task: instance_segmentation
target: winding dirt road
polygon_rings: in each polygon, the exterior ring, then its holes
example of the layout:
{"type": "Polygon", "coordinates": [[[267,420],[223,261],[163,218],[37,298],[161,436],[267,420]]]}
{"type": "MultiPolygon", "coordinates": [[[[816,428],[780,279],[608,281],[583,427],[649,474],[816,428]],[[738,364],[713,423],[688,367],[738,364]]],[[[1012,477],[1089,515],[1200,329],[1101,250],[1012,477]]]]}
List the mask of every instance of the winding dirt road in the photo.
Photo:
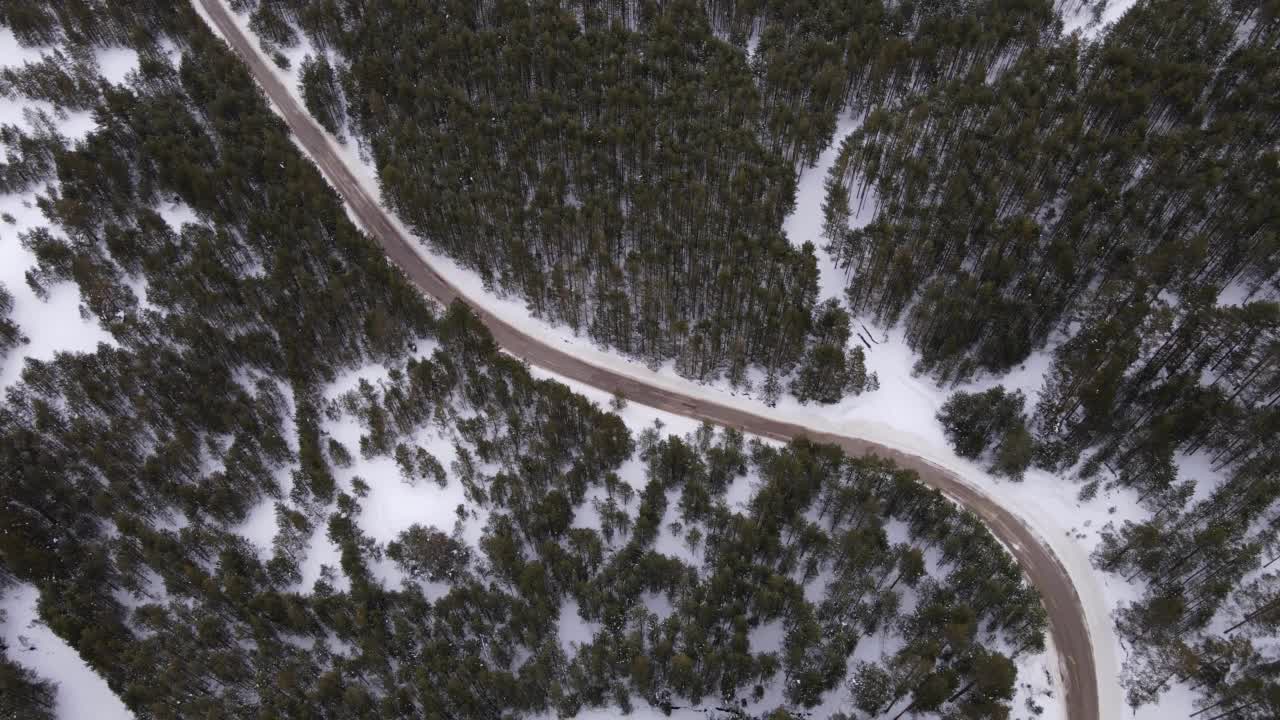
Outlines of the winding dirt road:
{"type": "Polygon", "coordinates": [[[994,534],[1008,547],[1043,598],[1054,643],[1059,656],[1068,718],[1075,720],[1098,720],[1100,716],[1098,687],[1092,646],[1084,610],[1067,570],[1044,542],[1026,524],[987,495],[962,481],[956,473],[920,457],[867,440],[821,432],[698,397],[686,395],[595,365],[522,332],[464,296],[421,257],[375,198],[369,195],[334,148],[327,135],[290,94],[253,43],[237,26],[220,0],[195,0],[223,37],[244,62],[293,133],[366,230],[381,245],[391,260],[424,292],[446,304],[458,298],[468,302],[503,348],[533,365],[610,392],[620,390],[631,401],[684,416],[780,440],[804,436],[816,441],[836,444],[853,455],[874,454],[894,460],[898,465],[916,470],[925,484],[935,487],[980,517],[994,534]]]}

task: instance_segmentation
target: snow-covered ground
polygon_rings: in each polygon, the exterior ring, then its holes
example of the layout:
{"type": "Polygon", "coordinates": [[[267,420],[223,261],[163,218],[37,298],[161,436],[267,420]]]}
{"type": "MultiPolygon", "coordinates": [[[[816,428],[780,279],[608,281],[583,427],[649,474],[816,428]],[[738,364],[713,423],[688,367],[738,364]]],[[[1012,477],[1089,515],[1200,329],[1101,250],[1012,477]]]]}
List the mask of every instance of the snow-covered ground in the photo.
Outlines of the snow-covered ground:
{"type": "Polygon", "coordinates": [[[134,717],[111,690],[103,678],[95,673],[73,649],[39,620],[37,611],[38,591],[31,585],[22,584],[0,589],[0,634],[8,648],[7,655],[11,660],[36,673],[39,678],[57,682],[56,709],[59,718],[66,720],[114,720],[134,717]]]}
{"type": "Polygon", "coordinates": [[[1097,38],[1109,26],[1125,14],[1138,0],[1087,0],[1078,7],[1063,16],[1063,33],[1068,35],[1078,31],[1084,39],[1091,40],[1097,38]],[[1095,17],[1095,9],[1100,2],[1104,5],[1100,14],[1095,17]]]}
{"type": "MultiPolygon", "coordinates": [[[[830,146],[822,152],[815,166],[803,168],[797,182],[796,207],[784,222],[783,229],[790,242],[798,247],[809,241],[814,245],[820,274],[818,296],[819,302],[831,298],[842,299],[847,282],[845,274],[824,250],[826,241],[823,237],[823,206],[825,199],[825,183],[829,170],[835,162],[843,140],[862,125],[862,117],[852,118],[841,112],[830,146]]],[[[870,222],[874,214],[874,203],[859,205],[856,217],[850,224],[854,227],[860,227],[870,222]]]]}

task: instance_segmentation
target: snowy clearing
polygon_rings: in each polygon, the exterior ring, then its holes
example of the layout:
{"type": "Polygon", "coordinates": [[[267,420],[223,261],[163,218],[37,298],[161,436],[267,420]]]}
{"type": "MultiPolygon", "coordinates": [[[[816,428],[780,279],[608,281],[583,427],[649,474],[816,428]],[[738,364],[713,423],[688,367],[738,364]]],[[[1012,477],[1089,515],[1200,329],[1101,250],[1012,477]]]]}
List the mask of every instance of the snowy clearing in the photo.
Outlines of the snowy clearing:
{"type": "Polygon", "coordinates": [[[34,672],[39,678],[56,682],[56,712],[62,720],[122,720],[132,718],[132,714],[106,684],[69,645],[39,620],[37,609],[39,593],[34,586],[23,584],[0,589],[0,635],[8,646],[8,658],[34,672]]]}
{"type": "MultiPolygon", "coordinates": [[[[825,183],[829,170],[836,162],[843,140],[862,126],[863,117],[851,118],[841,112],[831,143],[821,154],[816,164],[802,169],[797,182],[797,193],[795,210],[784,220],[783,230],[792,245],[798,247],[809,241],[814,245],[819,267],[818,298],[819,302],[832,298],[843,299],[847,283],[845,275],[822,247],[827,243],[822,236],[823,228],[823,205],[825,201],[825,183]]],[[[860,207],[856,220],[865,225],[874,214],[874,203],[868,203],[860,207]]],[[[855,227],[862,226],[855,222],[855,227]]]]}
{"type": "Polygon", "coordinates": [[[1138,0],[1098,0],[1094,2],[1082,0],[1079,5],[1063,15],[1063,33],[1067,35],[1078,31],[1085,40],[1092,40],[1097,38],[1135,4],[1138,0]],[[1103,8],[1095,20],[1095,9],[1100,2],[1103,8]]]}

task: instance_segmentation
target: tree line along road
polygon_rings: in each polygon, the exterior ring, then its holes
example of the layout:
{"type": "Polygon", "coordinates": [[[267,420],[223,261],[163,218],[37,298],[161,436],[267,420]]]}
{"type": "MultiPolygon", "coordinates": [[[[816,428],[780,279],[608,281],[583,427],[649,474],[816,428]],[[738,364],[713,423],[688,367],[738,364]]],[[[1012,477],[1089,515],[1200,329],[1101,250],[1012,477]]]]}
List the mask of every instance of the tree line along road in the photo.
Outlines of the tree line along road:
{"type": "MultiPolygon", "coordinates": [[[[936,488],[978,516],[1009,549],[1043,599],[1063,681],[1067,716],[1073,720],[1099,720],[1099,697],[1092,643],[1083,607],[1069,573],[1055,555],[1023,521],[981,491],[963,482],[955,472],[917,456],[866,439],[821,432],[695,396],[682,394],[591,363],[525,333],[476,304],[468,302],[503,349],[533,365],[609,392],[621,391],[628,400],[687,417],[779,440],[806,437],[814,441],[834,444],[854,455],[874,454],[916,471],[924,483],[936,488]]],[[[331,143],[329,137],[297,102],[250,40],[234,22],[221,0],[194,0],[247,67],[297,139],[364,228],[408,278],[425,293],[447,305],[456,299],[469,300],[422,259],[382,207],[361,185],[331,143]]]]}

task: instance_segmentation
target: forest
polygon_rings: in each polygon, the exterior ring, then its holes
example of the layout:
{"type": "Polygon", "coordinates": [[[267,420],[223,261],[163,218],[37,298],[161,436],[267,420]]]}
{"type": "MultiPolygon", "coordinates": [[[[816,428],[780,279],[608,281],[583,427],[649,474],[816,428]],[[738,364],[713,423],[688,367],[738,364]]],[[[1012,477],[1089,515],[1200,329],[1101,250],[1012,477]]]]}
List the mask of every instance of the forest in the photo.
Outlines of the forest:
{"type": "Polygon", "coordinates": [[[971,398],[963,390],[939,419],[974,443],[956,450],[1015,480],[1033,466],[1078,481],[1083,502],[1105,488],[1131,488],[1148,517],[1113,528],[1095,557],[1099,569],[1145,585],[1147,596],[1117,623],[1136,647],[1125,678],[1132,705],[1150,702],[1175,678],[1206,692],[1220,712],[1277,707],[1273,638],[1280,588],[1269,564],[1280,555],[1280,361],[1280,6],[1273,0],[1143,0],[1093,39],[1063,32],[1063,13],[1088,10],[1081,2],[771,2],[528,2],[405,4],[244,0],[265,47],[308,42],[316,56],[301,88],[315,117],[370,149],[387,200],[425,242],[479,273],[496,290],[523,298],[534,314],[584,330],[596,341],[704,381],[722,375],[735,385],[763,381],[767,400],[785,388],[801,401],[832,403],[876,385],[856,381],[860,362],[823,334],[849,314],[884,327],[901,326],[919,359],[914,371],[942,385],[1002,375],[1043,351],[1052,364],[1037,396],[971,398]],[[821,246],[777,235],[795,202],[794,178],[835,141],[839,152],[826,178],[821,246]],[[829,258],[845,276],[843,298],[818,298],[811,263],[829,258]],[[1220,649],[1226,614],[1252,618],[1232,632],[1239,649],[1220,649]],[[854,120],[854,131],[834,137],[841,118],[854,120]]]}
{"type": "MultiPolygon", "coordinates": [[[[47,223],[19,234],[37,263],[25,280],[37,294],[67,281],[78,287],[82,305],[112,336],[94,351],[27,359],[0,412],[0,588],[19,581],[39,588],[39,617],[87,662],[138,717],[521,717],[548,712],[567,717],[587,707],[704,708],[733,717],[797,717],[832,695],[870,716],[951,712],[974,718],[1007,716],[1020,655],[1044,650],[1045,610],[1013,560],[976,519],[889,462],[803,441],[771,445],[707,426],[685,436],[630,429],[616,416],[502,353],[467,306],[435,307],[419,295],[350,221],[316,169],[298,152],[238,61],[188,7],[120,1],[59,7],[8,5],[3,20],[21,41],[62,47],[50,64],[6,73],[7,92],[68,107],[92,107],[96,129],[70,144],[49,124],[5,128],[9,192],[32,192],[47,223]],[[385,545],[372,539],[360,519],[374,482],[457,489],[465,497],[452,528],[415,524],[385,545]],[[138,52],[138,66],[123,85],[105,82],[92,70],[92,49],[123,44],[138,52]],[[255,545],[238,532],[264,504],[276,523],[269,547],[255,545]],[[389,369],[384,379],[331,395],[337,379],[372,362],[389,369]],[[568,651],[558,637],[566,607],[594,634],[568,651]],[[337,547],[337,562],[312,572],[306,554],[316,541],[337,547]],[[361,478],[351,469],[382,457],[395,464],[397,476],[361,478]],[[192,220],[173,225],[163,208],[188,206],[192,220]],[[342,423],[356,423],[358,443],[337,439],[342,423]]],[[[0,664],[3,717],[53,718],[55,678],[40,678],[7,657],[0,664]]],[[[807,332],[841,351],[849,340],[848,317],[827,307],[807,332]]],[[[830,378],[808,378],[795,387],[830,393],[830,378]]],[[[869,381],[855,366],[837,384],[869,381]]],[[[5,325],[7,343],[18,346],[22,329],[5,325]]]]}
{"type": "Polygon", "coordinates": [[[827,181],[826,228],[829,250],[846,272],[849,309],[890,324],[901,321],[921,358],[917,369],[944,382],[1008,370],[1048,344],[1052,366],[1028,417],[999,398],[958,394],[944,421],[996,442],[1015,427],[1021,468],[1032,465],[1080,478],[1085,501],[1102,485],[1132,488],[1148,517],[1112,530],[1094,556],[1098,568],[1146,586],[1145,597],[1116,618],[1122,635],[1139,650],[1129,657],[1128,696],[1134,706],[1155,700],[1172,678],[1210,692],[1208,716],[1275,712],[1278,670],[1273,644],[1280,586],[1269,568],[1280,553],[1280,404],[1280,163],[1280,70],[1280,8],[1275,3],[1140,2],[1097,42],[1081,45],[1071,39],[1025,51],[998,70],[961,72],[906,101],[870,108],[861,126],[844,140],[827,181]],[[858,228],[848,223],[851,207],[874,202],[874,217],[858,228]],[[1179,473],[1180,458],[1202,456],[1207,469],[1179,473]]]}
{"type": "MultiPolygon", "coordinates": [[[[5,0],[0,23],[45,59],[0,71],[0,95],[57,108],[1,129],[0,194],[34,193],[47,224],[20,234],[38,264],[25,279],[35,294],[69,281],[114,343],[26,365],[0,410],[0,579],[37,585],[42,619],[96,669],[138,717],[511,717],[643,704],[743,717],[803,715],[839,695],[862,717],[1002,718],[1035,710],[1010,707],[1016,660],[1043,649],[1044,611],[1009,557],[973,519],[889,464],[798,441],[781,447],[706,428],[686,437],[637,428],[504,356],[467,308],[430,306],[357,229],[233,56],[184,2],[5,0]],[[419,525],[382,544],[359,525],[373,482],[460,489],[467,501],[452,527],[419,525]],[[94,52],[121,46],[138,52],[138,68],[123,85],[101,78],[94,52]],[[332,399],[325,388],[370,362],[391,369],[386,379],[332,399]],[[268,503],[279,528],[265,551],[235,532],[268,503]],[[307,549],[316,538],[340,548],[340,562],[308,587],[307,549]],[[596,633],[570,654],[556,636],[567,607],[596,633]],[[61,111],[91,112],[97,129],[73,143],[57,130],[61,111]],[[398,478],[352,476],[351,466],[382,457],[396,465],[398,478]],[[199,219],[174,227],[159,210],[177,202],[199,219]],[[332,437],[340,422],[360,424],[356,445],[332,437]],[[756,648],[762,629],[780,628],[777,647],[756,648]],[[871,653],[870,638],[892,637],[890,653],[871,653]],[[637,462],[642,481],[621,478],[637,462]]],[[[1097,571],[1140,590],[1113,618],[1126,649],[1123,683],[1132,707],[1157,702],[1175,683],[1190,690],[1200,720],[1280,715],[1280,453],[1280,4],[1273,0],[1141,0],[1096,38],[1063,33],[1062,14],[1088,4],[1072,0],[694,0],[357,2],[353,0],[232,0],[271,57],[306,42],[299,92],[319,124],[372,158],[385,201],[418,237],[543,317],[618,352],[692,377],[828,405],[877,388],[853,322],[903,328],[922,379],[958,389],[937,416],[956,453],[1011,481],[1041,470],[1077,485],[1082,504],[1113,488],[1133,493],[1144,517],[1109,525],[1092,558],[1097,571]],[[826,179],[821,239],[787,237],[799,177],[831,146],[837,153],[826,179]],[[1051,359],[1038,395],[967,386],[1014,370],[1038,353],[1051,359]],[[831,262],[844,276],[839,297],[821,296],[819,267],[831,262]]],[[[0,658],[0,717],[53,717],[52,682],[0,658]]],[[[19,362],[26,335],[0,285],[0,363],[19,362]]]]}

